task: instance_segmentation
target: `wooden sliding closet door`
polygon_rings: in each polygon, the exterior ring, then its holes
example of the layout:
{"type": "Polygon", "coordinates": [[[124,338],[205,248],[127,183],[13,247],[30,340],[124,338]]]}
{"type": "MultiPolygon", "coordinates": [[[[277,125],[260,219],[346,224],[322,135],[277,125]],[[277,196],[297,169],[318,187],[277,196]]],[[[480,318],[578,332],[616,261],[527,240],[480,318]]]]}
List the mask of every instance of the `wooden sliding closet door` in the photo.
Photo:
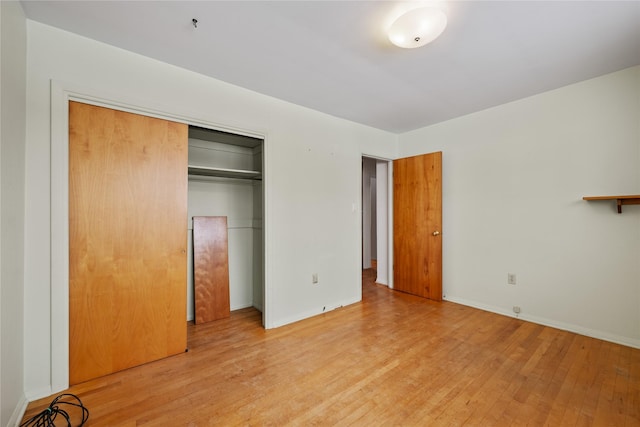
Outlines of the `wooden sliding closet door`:
{"type": "Polygon", "coordinates": [[[70,385],[185,351],[186,343],[187,149],[187,125],[70,101],[69,106],[69,244],[70,385]]]}

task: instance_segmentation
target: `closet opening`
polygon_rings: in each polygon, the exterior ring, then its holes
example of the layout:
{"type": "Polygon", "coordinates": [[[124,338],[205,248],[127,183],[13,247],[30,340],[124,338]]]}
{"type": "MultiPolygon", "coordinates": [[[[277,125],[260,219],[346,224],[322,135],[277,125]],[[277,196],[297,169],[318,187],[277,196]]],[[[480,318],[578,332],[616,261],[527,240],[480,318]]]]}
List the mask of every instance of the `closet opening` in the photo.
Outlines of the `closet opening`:
{"type": "MultiPolygon", "coordinates": [[[[188,133],[188,236],[187,321],[196,320],[197,299],[203,297],[194,289],[194,275],[199,271],[197,250],[194,263],[194,217],[224,217],[226,224],[228,272],[228,305],[221,310],[233,311],[253,306],[262,313],[262,322],[264,327],[264,234],[263,230],[264,190],[262,181],[264,140],[258,138],[190,125],[188,133]]],[[[197,228],[196,233],[202,232],[197,228]]]]}
{"type": "MultiPolygon", "coordinates": [[[[259,133],[226,128],[222,131],[214,124],[190,115],[190,111],[165,111],[136,103],[122,94],[117,101],[98,92],[87,92],[85,88],[53,81],[51,87],[51,233],[50,237],[51,265],[51,391],[57,392],[68,388],[71,381],[71,324],[96,324],[73,320],[71,272],[74,261],[71,257],[71,248],[80,247],[71,242],[71,208],[76,192],[71,192],[70,144],[71,128],[70,108],[73,103],[85,104],[135,116],[171,122],[171,131],[162,132],[153,140],[163,141],[169,134],[181,140],[155,151],[164,163],[146,164],[147,169],[136,166],[134,156],[123,156],[116,162],[126,172],[140,178],[157,177],[151,182],[121,181],[133,189],[143,188],[142,193],[125,192],[121,184],[116,185],[112,198],[115,212],[133,212],[133,217],[118,220],[126,238],[133,236],[128,230],[140,224],[141,238],[133,237],[136,244],[153,240],[148,236],[162,237],[161,230],[178,230],[176,260],[157,263],[158,269],[176,273],[180,277],[174,281],[176,293],[170,295],[173,306],[166,309],[147,309],[144,313],[155,320],[151,322],[138,322],[139,328],[117,328],[118,338],[126,334],[126,352],[116,348],[100,335],[98,341],[128,359],[132,359],[130,342],[155,342],[159,346],[141,345],[142,351],[153,350],[153,356],[138,358],[144,363],[181,352],[187,347],[187,321],[194,316],[192,263],[186,254],[192,250],[192,215],[226,215],[229,219],[230,308],[254,307],[260,311],[262,326],[268,325],[267,260],[264,220],[266,211],[265,169],[268,161],[265,157],[266,138],[259,133]],[[171,349],[159,355],[166,340],[151,338],[146,341],[131,333],[166,320],[166,324],[177,325],[171,339],[171,349]],[[142,210],[143,214],[121,207],[123,193],[142,210]],[[171,210],[166,207],[179,206],[180,213],[174,221],[169,220],[171,210]],[[145,188],[169,188],[151,197],[145,188]],[[158,220],[159,226],[149,221],[148,216],[158,220]],[[177,166],[178,172],[172,176],[172,167],[177,166]],[[149,198],[160,203],[152,207],[149,198]],[[171,150],[179,146],[180,154],[171,150]],[[236,198],[237,192],[246,196],[236,198]],[[219,210],[224,204],[226,211],[219,210]]],[[[144,145],[154,127],[147,124],[135,127],[138,134],[130,140],[144,145]]],[[[138,304],[127,304],[135,317],[142,313],[138,304]]],[[[116,241],[118,248],[135,247],[123,241],[118,234],[116,241]]],[[[146,156],[152,153],[147,148],[159,148],[155,142],[152,146],[139,148],[146,156]]],[[[104,198],[106,191],[95,191],[87,194],[104,198]]],[[[119,258],[133,261],[143,259],[135,255],[119,258]]],[[[128,283],[139,283],[138,278],[127,277],[128,283]]],[[[87,312],[93,313],[84,302],[80,306],[87,312]]],[[[127,273],[141,269],[126,266],[127,273]]],[[[130,148],[126,142],[115,148],[130,148]]],[[[160,297],[160,292],[152,291],[149,295],[160,297]]],[[[94,182],[86,179],[75,180],[80,183],[94,182]]],[[[99,136],[101,132],[89,131],[90,135],[99,136]]],[[[165,249],[164,243],[158,243],[156,248],[165,249]]],[[[162,331],[167,329],[159,326],[151,329],[162,331]]],[[[102,160],[113,157],[97,156],[102,160]]],[[[107,178],[106,184],[116,182],[107,178]]],[[[113,222],[113,218],[107,218],[106,223],[113,222]]],[[[95,205],[86,202],[82,207],[95,205]]],[[[101,350],[92,354],[106,354],[101,350]]],[[[99,366],[95,362],[86,366],[99,366]]]]}

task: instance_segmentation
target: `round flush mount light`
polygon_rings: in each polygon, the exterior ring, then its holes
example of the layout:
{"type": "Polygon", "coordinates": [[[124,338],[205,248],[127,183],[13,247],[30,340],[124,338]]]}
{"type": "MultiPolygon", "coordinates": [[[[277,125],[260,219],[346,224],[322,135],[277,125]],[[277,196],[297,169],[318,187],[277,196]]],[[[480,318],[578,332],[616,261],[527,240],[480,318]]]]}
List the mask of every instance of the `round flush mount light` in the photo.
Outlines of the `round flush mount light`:
{"type": "Polygon", "coordinates": [[[424,45],[436,39],[444,30],[447,24],[447,18],[444,12],[440,9],[433,7],[423,7],[408,11],[395,20],[388,31],[389,40],[395,45],[402,48],[416,48],[424,45]]]}

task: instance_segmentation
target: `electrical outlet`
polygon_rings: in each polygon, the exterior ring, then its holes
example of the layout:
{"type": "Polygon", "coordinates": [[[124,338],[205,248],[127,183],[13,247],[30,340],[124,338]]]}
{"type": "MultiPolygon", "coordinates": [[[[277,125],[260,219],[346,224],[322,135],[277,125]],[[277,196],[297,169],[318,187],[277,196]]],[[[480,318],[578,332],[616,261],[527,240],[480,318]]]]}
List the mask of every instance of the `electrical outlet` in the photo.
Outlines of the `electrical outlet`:
{"type": "Polygon", "coordinates": [[[512,273],[508,273],[507,283],[511,285],[515,285],[516,283],[516,275],[512,273]]]}
{"type": "Polygon", "coordinates": [[[318,282],[318,273],[313,273],[312,276],[312,284],[317,284],[318,282]]]}
{"type": "Polygon", "coordinates": [[[521,312],[521,308],[518,306],[513,306],[513,312],[517,314],[519,314],[521,312]]]}

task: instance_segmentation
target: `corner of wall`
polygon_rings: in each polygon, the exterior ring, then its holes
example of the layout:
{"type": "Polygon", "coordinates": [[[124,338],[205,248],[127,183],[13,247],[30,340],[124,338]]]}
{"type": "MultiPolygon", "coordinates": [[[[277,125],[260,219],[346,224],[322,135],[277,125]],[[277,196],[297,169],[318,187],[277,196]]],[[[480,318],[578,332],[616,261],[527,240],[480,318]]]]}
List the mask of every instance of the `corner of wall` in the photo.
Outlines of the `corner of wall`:
{"type": "Polygon", "coordinates": [[[23,395],[18,402],[16,406],[14,411],[8,421],[7,426],[10,427],[14,427],[12,426],[18,427],[20,424],[26,410],[28,403],[28,401],[24,395],[23,395]]]}

